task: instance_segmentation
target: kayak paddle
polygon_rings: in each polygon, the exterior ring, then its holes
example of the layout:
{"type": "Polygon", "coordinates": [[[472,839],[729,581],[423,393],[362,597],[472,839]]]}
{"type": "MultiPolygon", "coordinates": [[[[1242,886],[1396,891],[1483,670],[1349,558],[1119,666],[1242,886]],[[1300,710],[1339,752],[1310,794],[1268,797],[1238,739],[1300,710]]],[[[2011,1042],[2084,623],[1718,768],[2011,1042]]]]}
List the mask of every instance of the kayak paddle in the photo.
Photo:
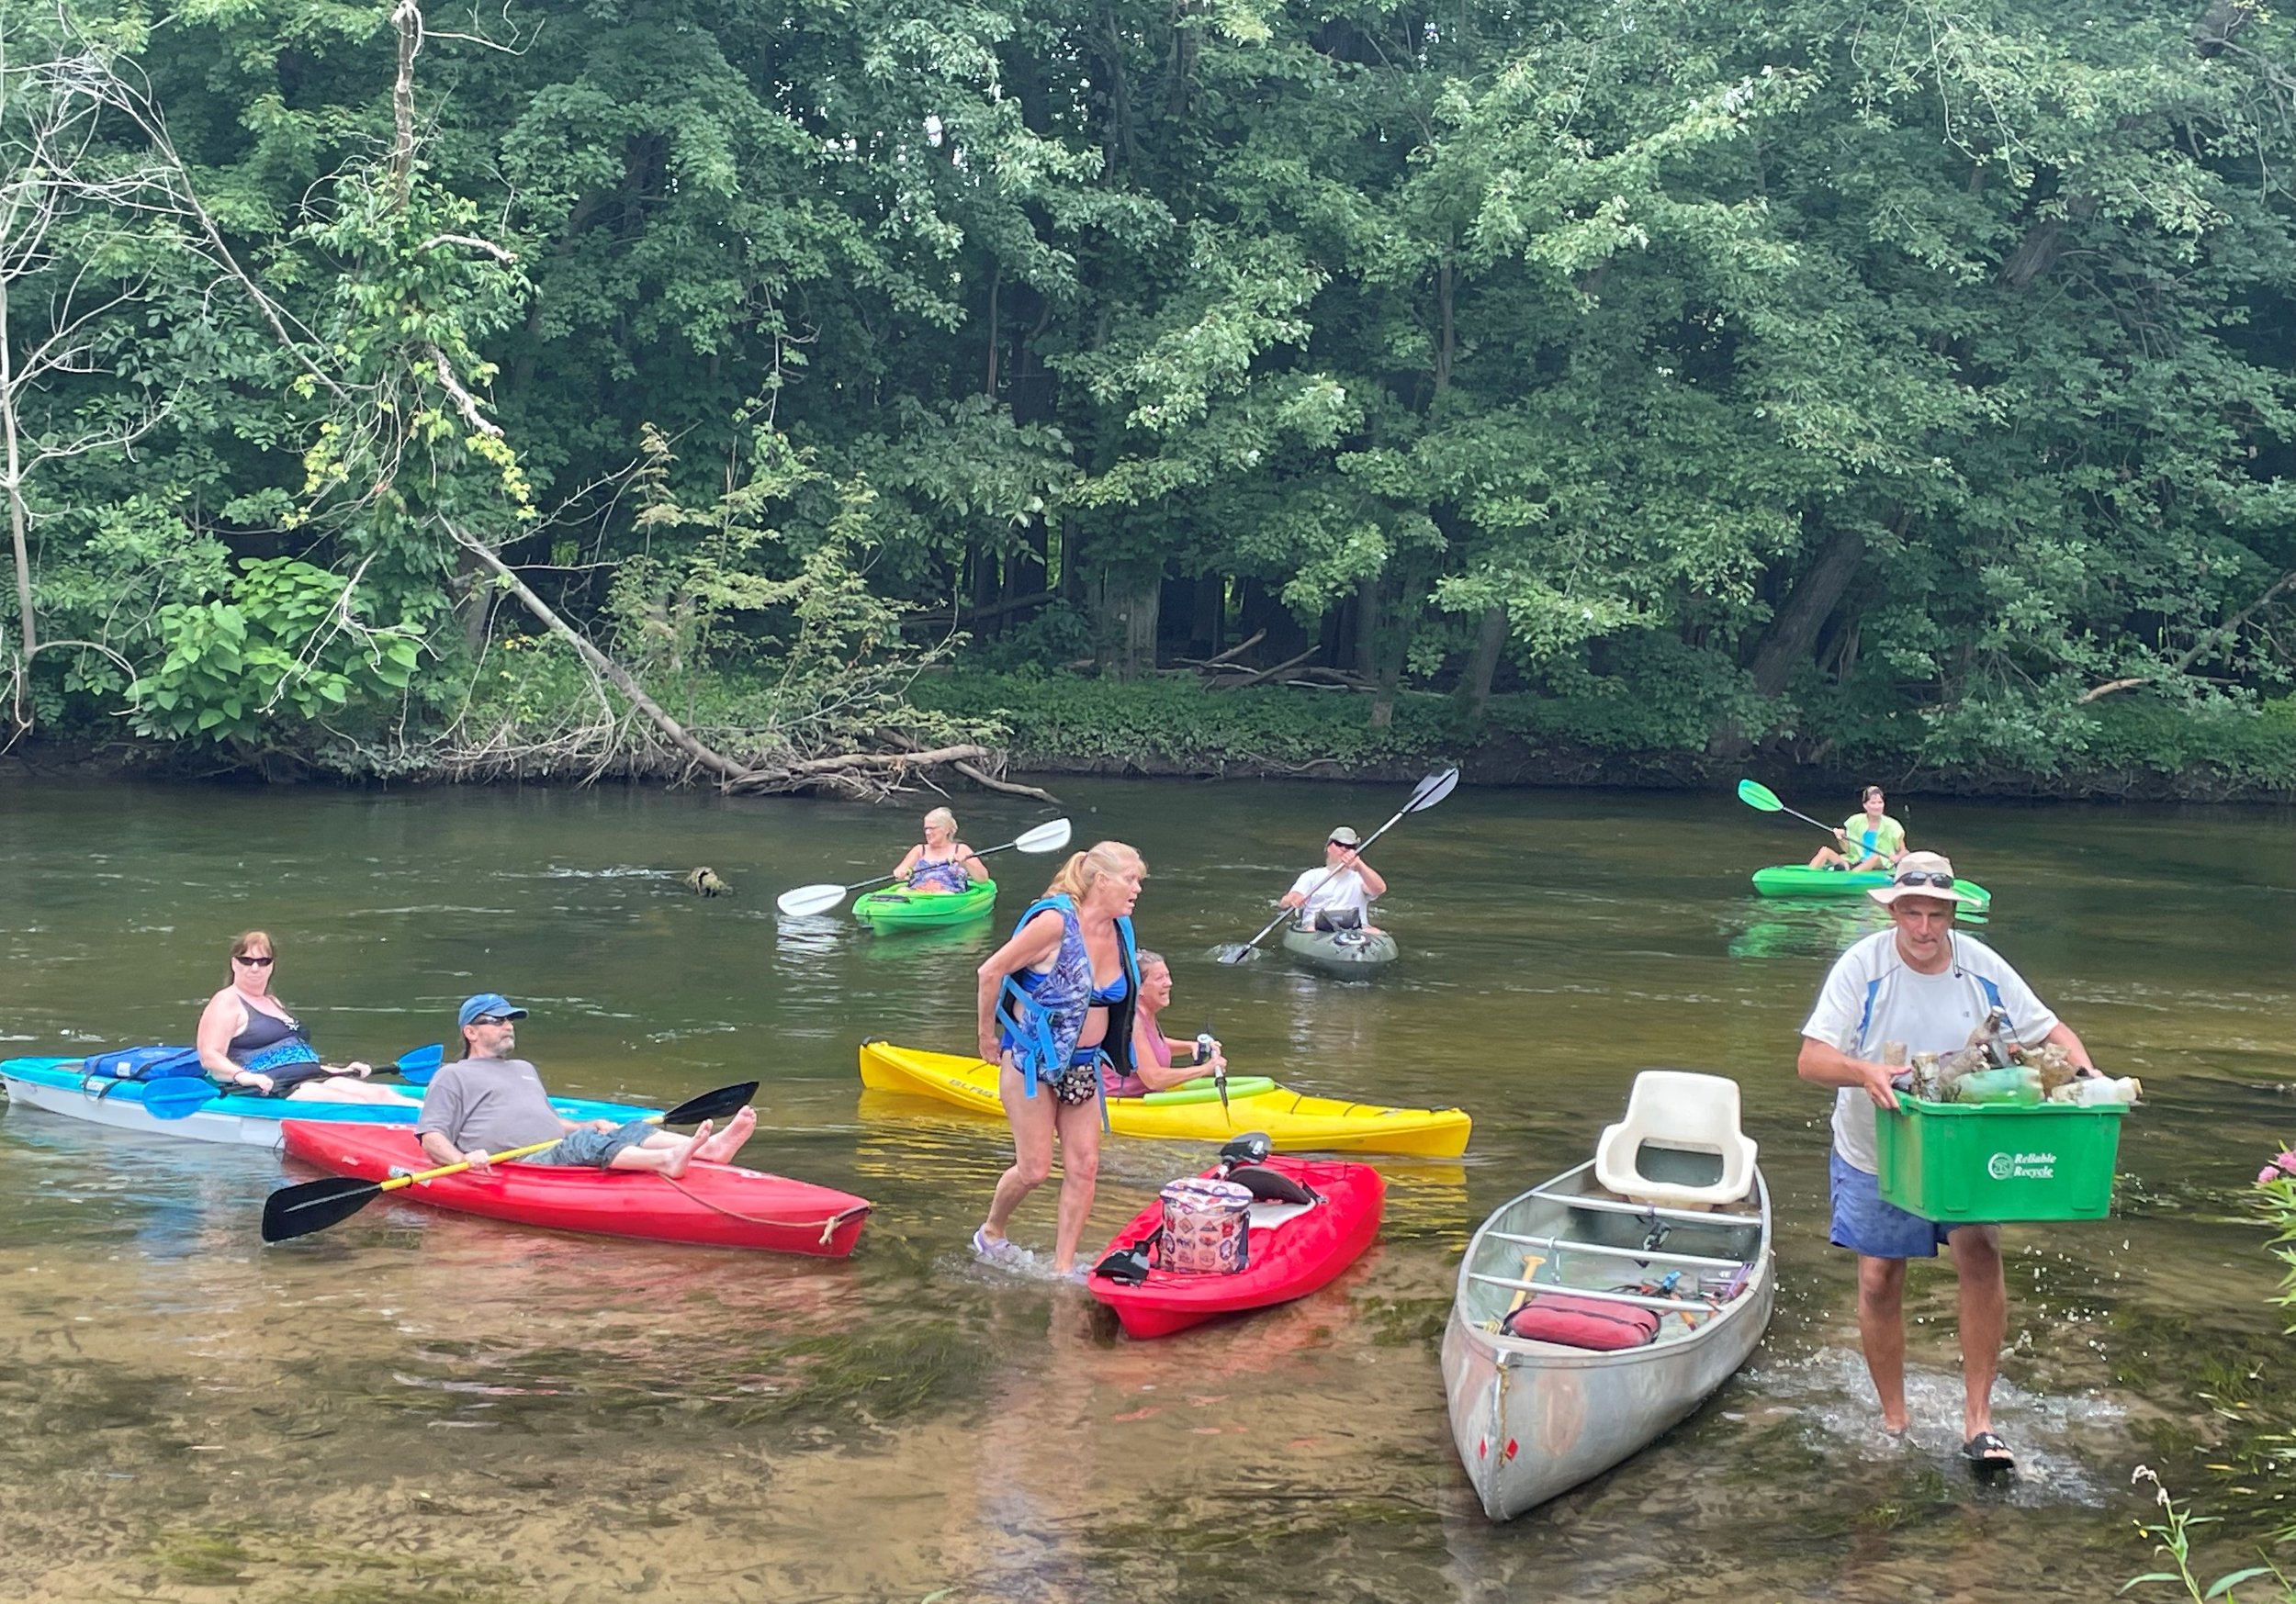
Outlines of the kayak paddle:
{"type": "MultiPolygon", "coordinates": [[[[1432,808],[1452,794],[1459,780],[1459,770],[1453,766],[1424,777],[1415,786],[1402,808],[1354,848],[1357,857],[1409,813],[1432,808]]],[[[1215,959],[1223,964],[1238,964],[1247,959],[1261,942],[1288,918],[1296,917],[1296,910],[1286,907],[1248,941],[1220,949],[1215,959]]],[[[1308,901],[1340,870],[1334,868],[1311,888],[1308,901]]]]}
{"type": "Polygon", "coordinates": [[[1740,801],[1759,811],[1773,813],[1782,812],[1813,825],[1831,836],[1835,833],[1835,827],[1786,806],[1770,789],[1750,779],[1739,780],[1737,792],[1740,801]]]}
{"type": "MultiPolygon", "coordinates": [[[[897,876],[887,874],[850,885],[816,884],[799,887],[781,894],[775,904],[782,914],[798,916],[824,913],[838,905],[848,894],[892,882],[897,876]]],[[[1013,848],[1034,855],[1059,850],[1069,843],[1073,832],[1069,819],[1060,818],[1033,827],[1009,842],[975,852],[977,858],[1013,848]]]]}
{"type": "MultiPolygon", "coordinates": [[[[1749,779],[1740,780],[1737,791],[1739,799],[1759,811],[1782,812],[1814,825],[1832,836],[1842,835],[1837,828],[1784,805],[1768,788],[1749,779]]],[[[1870,828],[1864,833],[1863,852],[1870,855],[1879,850],[1870,828]]]]}
{"type": "MultiPolygon", "coordinates": [[[[277,1242],[317,1232],[352,1216],[381,1194],[470,1169],[471,1163],[467,1161],[375,1182],[351,1177],[332,1177],[276,1189],[266,1199],[260,1230],[264,1242],[277,1242]]],[[[725,1086],[701,1094],[665,1112],[647,1116],[647,1123],[689,1125],[727,1116],[749,1103],[760,1086],[755,1082],[725,1086]]],[[[554,1146],[557,1138],[488,1156],[490,1162],[514,1161],[554,1146]]]]}
{"type": "MultiPolygon", "coordinates": [[[[216,1099],[229,1095],[234,1088],[217,1084],[203,1075],[166,1076],[145,1083],[142,1105],[154,1118],[172,1121],[186,1118],[216,1099]]],[[[444,1045],[432,1044],[401,1056],[394,1064],[377,1067],[375,1073],[397,1072],[411,1085],[425,1086],[444,1061],[444,1045]]]]}

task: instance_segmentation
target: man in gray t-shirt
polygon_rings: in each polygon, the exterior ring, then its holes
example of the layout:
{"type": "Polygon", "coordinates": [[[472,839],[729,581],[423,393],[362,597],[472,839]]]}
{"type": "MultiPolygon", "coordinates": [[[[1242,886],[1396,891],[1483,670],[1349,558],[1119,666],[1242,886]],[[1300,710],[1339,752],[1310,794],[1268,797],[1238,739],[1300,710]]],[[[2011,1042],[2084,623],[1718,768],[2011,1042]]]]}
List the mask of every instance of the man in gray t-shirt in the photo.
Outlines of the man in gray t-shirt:
{"type": "Polygon", "coordinates": [[[415,1128],[425,1153],[441,1165],[466,1163],[482,1172],[490,1167],[490,1154],[549,1142],[552,1146],[521,1160],[523,1163],[655,1171],[676,1178],[695,1160],[724,1161],[735,1156],[755,1127],[755,1110],[743,1107],[722,1133],[704,1121],[690,1138],[680,1138],[643,1119],[620,1125],[609,1120],[573,1122],[557,1113],[532,1063],[508,1056],[515,1045],[514,1021],[528,1015],[499,993],[480,993],[464,1002],[457,1017],[467,1056],[438,1070],[428,1087],[415,1128]]]}
{"type": "Polygon", "coordinates": [[[1959,1327],[1964,1382],[1964,1454],[1980,1468],[2009,1469],[2014,1458],[1990,1424],[1990,1396],[2006,1326],[2006,1290],[1997,1224],[1941,1225],[1897,1208],[1878,1195],[1875,1110],[1898,1108],[1892,1067],[1881,1061],[1884,1040],[1902,1041],[1913,1051],[1951,1052],[1998,1005],[2009,1015],[2008,1034],[2022,1048],[2056,1042],[2085,1073],[2091,1068],[2088,1050],[2006,961],[1981,943],[1953,930],[1958,904],[1976,901],[1956,889],[1952,863],[1937,853],[1907,853],[1896,865],[1892,884],[1867,893],[1889,910],[1893,928],[1855,943],[1836,961],[1803,1028],[1796,1071],[1803,1080],[1837,1090],[1829,1170],[1832,1243],[1858,1253],[1858,1312],[1863,1349],[1881,1403],[1885,1430],[1901,1435],[1909,1425],[1903,1379],[1905,1343],[1902,1301],[1908,1262],[1950,1245],[1959,1284],[1959,1327]]]}

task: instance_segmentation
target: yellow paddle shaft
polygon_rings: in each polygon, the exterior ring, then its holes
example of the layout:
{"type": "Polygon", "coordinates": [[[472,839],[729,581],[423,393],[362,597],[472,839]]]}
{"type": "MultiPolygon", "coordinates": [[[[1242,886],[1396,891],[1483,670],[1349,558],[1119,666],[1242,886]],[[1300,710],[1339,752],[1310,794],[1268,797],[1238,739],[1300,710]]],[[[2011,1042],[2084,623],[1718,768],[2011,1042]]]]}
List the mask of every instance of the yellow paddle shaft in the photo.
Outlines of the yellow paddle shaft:
{"type": "MultiPolygon", "coordinates": [[[[388,1179],[377,1184],[379,1191],[387,1192],[471,1169],[474,1161],[467,1160],[458,1162],[388,1179]]],[[[546,1150],[556,1145],[559,1138],[486,1156],[489,1163],[513,1161],[546,1150]]],[[[656,1114],[646,1117],[645,1123],[657,1124],[661,1122],[663,1115],[656,1114]]]]}

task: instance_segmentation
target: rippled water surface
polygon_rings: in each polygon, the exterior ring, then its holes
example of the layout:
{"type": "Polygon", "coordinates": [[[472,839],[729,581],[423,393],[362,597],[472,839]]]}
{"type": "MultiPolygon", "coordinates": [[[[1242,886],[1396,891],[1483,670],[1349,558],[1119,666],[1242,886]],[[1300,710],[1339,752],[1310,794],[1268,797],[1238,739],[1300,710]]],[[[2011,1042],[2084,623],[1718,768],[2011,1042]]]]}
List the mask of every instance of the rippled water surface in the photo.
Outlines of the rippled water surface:
{"type": "MultiPolygon", "coordinates": [[[[1816,834],[1717,797],[1465,791],[1376,847],[1405,961],[1375,985],[1324,983],[1272,960],[1223,969],[1210,949],[1248,933],[1334,823],[1376,825],[1401,788],[1075,781],[1061,786],[1083,838],[1126,837],[1151,859],[1142,937],[1175,959],[1174,1035],[1211,1025],[1237,1063],[1306,1090],[1470,1109],[1477,1130],[1464,1162],[1385,1161],[1390,1206],[1380,1243],[1334,1288],[1264,1317],[1137,1344],[1078,1293],[977,1269],[962,1249],[1007,1152],[1001,1126],[858,1087],[854,1049],[868,1035],[962,1051],[991,928],[877,938],[843,918],[777,922],[775,891],[888,868],[908,838],[907,814],[822,803],[611,791],[354,793],[0,782],[0,1052],[41,1055],[187,1037],[235,930],[261,925],[278,940],[277,987],[332,1055],[385,1059],[448,1035],[462,995],[500,989],[534,1010],[519,1041],[558,1092],[664,1102],[737,1078],[762,1081],[751,1162],[861,1192],[879,1205],[856,1257],[844,1264],[580,1239],[385,1204],[298,1244],[261,1248],[255,1221],[282,1164],[265,1151],[123,1138],[21,1106],[0,1118],[0,1597],[287,1600],[900,1599],[2103,1598],[2146,1565],[2128,1471],[2144,1459],[2208,1497],[2230,1478],[2212,1401],[2287,1385],[2260,1232],[2239,1220],[2241,1183],[2296,1123],[2296,824],[2279,813],[1916,805],[1897,811],[1998,898],[1986,932],[2115,1071],[2143,1077],[2152,1102],[2128,1122],[2114,1220],[2009,1232],[2012,1347],[1998,1416],[2024,1466],[2014,1486],[1979,1492],[1959,1467],[1951,1274],[1916,1270],[1912,1443],[1873,1426],[1843,1256],[1824,1245],[1825,1101],[1790,1073],[1795,1034],[1829,957],[1872,925],[1855,907],[1761,903],[1746,871],[1806,854],[1816,834]],[[1756,1360],[1693,1422],[1615,1472],[1505,1528],[1485,1523],[1451,1453],[1435,1350],[1461,1247],[1485,1212],[1587,1154],[1640,1066],[1714,1069],[1738,1077],[1779,1211],[1779,1309],[1756,1360]],[[738,894],[704,903],[677,882],[703,863],[738,894]]],[[[1201,1152],[1111,1139],[1091,1237],[1105,1237],[1201,1152]]],[[[1041,813],[960,797],[969,839],[1006,840],[1041,813]]],[[[1007,918],[1050,864],[1003,857],[1007,918]]],[[[1051,1191],[1025,1207],[1015,1235],[1049,1247],[1051,1191]]]]}

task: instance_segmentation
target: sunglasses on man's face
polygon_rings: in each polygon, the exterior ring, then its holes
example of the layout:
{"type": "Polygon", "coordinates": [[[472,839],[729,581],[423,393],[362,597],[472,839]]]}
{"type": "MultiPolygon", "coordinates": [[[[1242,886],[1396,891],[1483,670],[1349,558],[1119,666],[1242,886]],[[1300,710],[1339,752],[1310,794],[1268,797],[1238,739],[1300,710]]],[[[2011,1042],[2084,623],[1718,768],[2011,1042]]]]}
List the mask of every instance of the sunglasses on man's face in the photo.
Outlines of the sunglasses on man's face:
{"type": "Polygon", "coordinates": [[[481,1015],[472,1021],[473,1026],[497,1026],[512,1024],[512,1020],[509,1017],[491,1015],[481,1015]]]}
{"type": "Polygon", "coordinates": [[[234,959],[235,962],[252,967],[270,967],[274,962],[274,958],[266,955],[239,955],[234,959]]]}
{"type": "Polygon", "coordinates": [[[1895,885],[1904,887],[1929,885],[1950,890],[1954,886],[1953,876],[1941,871],[1914,870],[1899,875],[1894,881],[1895,885]]]}

